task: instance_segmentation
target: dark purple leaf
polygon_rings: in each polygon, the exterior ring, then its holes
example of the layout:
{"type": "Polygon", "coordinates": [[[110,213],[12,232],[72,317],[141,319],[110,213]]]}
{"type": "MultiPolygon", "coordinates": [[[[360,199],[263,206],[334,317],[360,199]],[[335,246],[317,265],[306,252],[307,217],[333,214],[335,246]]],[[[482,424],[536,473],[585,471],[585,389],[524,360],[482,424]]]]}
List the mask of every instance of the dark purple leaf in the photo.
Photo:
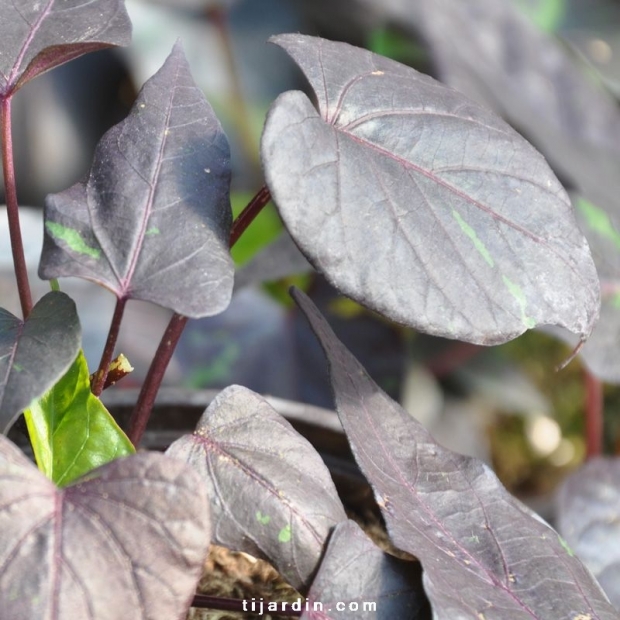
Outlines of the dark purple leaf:
{"type": "Polygon", "coordinates": [[[34,307],[25,323],[5,310],[0,308],[0,430],[6,433],[21,411],[29,406],[32,400],[41,396],[46,392],[63,376],[78,354],[81,342],[81,330],[74,302],[63,292],[49,292],[34,307]]]}
{"type": "Polygon", "coordinates": [[[586,565],[594,574],[616,608],[620,609],[620,459],[611,459],[597,458],[591,460],[566,479],[559,492],[557,504],[557,529],[566,541],[567,545],[586,565]]]}
{"type": "Polygon", "coordinates": [[[314,448],[300,435],[260,396],[241,386],[231,386],[220,393],[204,413],[193,435],[187,435],[173,443],[167,451],[167,455],[187,461],[199,472],[210,498],[213,523],[213,542],[268,559],[295,588],[307,586],[317,567],[331,528],[346,517],[327,468],[314,448]]]}
{"type": "Polygon", "coordinates": [[[302,35],[280,35],[273,38],[301,67],[315,92],[318,112],[301,92],[288,92],[278,98],[268,115],[261,146],[267,182],[287,228],[306,256],[335,286],[354,299],[395,320],[433,334],[485,344],[504,342],[539,324],[558,324],[583,337],[589,334],[598,315],[598,280],[586,242],[576,226],[568,197],[540,154],[498,117],[453,90],[403,65],[354,47],[302,35]]]}
{"type": "Polygon", "coordinates": [[[356,523],[349,521],[337,524],[332,534],[323,561],[309,591],[302,620],[415,620],[422,617],[422,613],[427,611],[427,602],[422,588],[418,564],[397,559],[381,551],[364,533],[356,523]]]}
{"type": "Polygon", "coordinates": [[[339,415],[358,464],[372,485],[393,543],[421,560],[424,572],[424,584],[437,619],[474,618],[478,620],[511,620],[530,618],[562,620],[610,620],[618,617],[589,571],[574,557],[554,530],[506,491],[491,470],[481,461],[452,452],[437,444],[426,430],[378,388],[358,362],[336,338],[325,320],[302,292],[294,291],[294,298],[305,312],[326,352],[339,415]]]}
{"type": "Polygon", "coordinates": [[[182,618],[189,607],[208,550],[210,526],[208,501],[194,472],[182,463],[155,453],[144,453],[112,462],[92,472],[88,479],[58,490],[10,441],[0,436],[0,596],[3,618],[18,620],[41,618],[48,620],[91,619],[173,620],[182,618]]]}
{"type": "Polygon", "coordinates": [[[118,297],[148,300],[193,318],[216,314],[227,307],[232,291],[234,267],[228,251],[228,242],[232,217],[229,200],[230,168],[228,142],[209,104],[194,83],[181,47],[177,44],[160,71],[144,85],[128,118],[111,129],[99,143],[89,177],[62,193],[49,196],[46,201],[44,246],[39,271],[41,278],[76,276],[93,280],[112,290],[118,297]]]}
{"type": "Polygon", "coordinates": [[[600,209],[592,227],[592,213],[581,213],[582,229],[592,249],[601,278],[602,300],[601,319],[581,354],[593,373],[605,380],[620,382],[620,358],[614,345],[620,335],[620,314],[616,297],[618,278],[618,246],[613,275],[600,260],[618,241],[600,229],[601,217],[616,222],[620,219],[620,112],[616,101],[597,84],[558,42],[535,27],[512,3],[501,0],[474,0],[468,3],[457,0],[419,0],[407,8],[397,0],[389,0],[381,5],[391,19],[420,31],[429,43],[441,78],[460,90],[493,107],[528,135],[566,179],[600,209]]]}
{"type": "Polygon", "coordinates": [[[29,80],[44,72],[81,55],[108,47],[129,44],[131,36],[131,24],[122,0],[93,0],[86,2],[78,0],[0,0],[0,39],[2,50],[0,57],[0,98],[9,96],[29,80]]]}

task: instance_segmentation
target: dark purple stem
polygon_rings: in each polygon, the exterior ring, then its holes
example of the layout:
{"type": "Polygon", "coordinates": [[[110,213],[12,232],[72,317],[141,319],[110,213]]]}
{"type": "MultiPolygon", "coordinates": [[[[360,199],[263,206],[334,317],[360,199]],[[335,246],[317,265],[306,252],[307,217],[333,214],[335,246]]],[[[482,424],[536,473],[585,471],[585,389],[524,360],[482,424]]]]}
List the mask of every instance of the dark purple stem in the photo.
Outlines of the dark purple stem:
{"type": "MultiPolygon", "coordinates": [[[[156,352],[139,395],[136,406],[132,413],[129,423],[128,435],[134,446],[138,446],[145,430],[160,386],[167,367],[187,322],[188,318],[175,313],[172,317],[156,352]]],[[[233,246],[252,221],[269,201],[271,197],[268,189],[264,185],[257,193],[232,225],[229,246],[233,246]]]]}
{"type": "Polygon", "coordinates": [[[587,459],[602,455],[603,439],[603,415],[604,407],[603,386],[602,382],[586,369],[584,369],[584,379],[586,395],[585,410],[586,450],[586,455],[587,459]]]}
{"type": "Polygon", "coordinates": [[[232,248],[239,238],[264,207],[268,204],[271,199],[271,195],[269,189],[264,185],[251,200],[234,222],[232,226],[229,245],[232,248]]]}
{"type": "Polygon", "coordinates": [[[91,383],[91,391],[95,396],[99,396],[103,390],[109,370],[118,337],[127,299],[117,299],[117,300],[108,335],[99,366],[91,383]]]}
{"type": "Polygon", "coordinates": [[[2,159],[5,190],[8,222],[16,279],[23,317],[25,320],[32,310],[32,300],[26,265],[20,225],[15,176],[12,136],[11,113],[11,97],[9,96],[0,100],[0,121],[2,129],[2,159]]]}
{"type": "MultiPolygon", "coordinates": [[[[273,602],[260,599],[247,599],[243,600],[210,596],[197,594],[195,595],[191,606],[197,608],[205,608],[224,611],[239,612],[253,612],[268,611],[268,606],[273,604],[273,602]],[[262,610],[258,607],[261,602],[263,606],[262,610]],[[252,610],[252,600],[255,606],[252,610]]],[[[291,603],[277,603],[278,607],[278,611],[269,608],[269,615],[282,615],[292,617],[301,617],[302,611],[291,610],[291,603]]]]}
{"type": "Polygon", "coordinates": [[[163,335],[140,392],[136,406],[130,418],[128,435],[134,446],[138,447],[148,422],[155,400],[158,391],[169,363],[188,319],[187,317],[174,313],[163,335]]]}

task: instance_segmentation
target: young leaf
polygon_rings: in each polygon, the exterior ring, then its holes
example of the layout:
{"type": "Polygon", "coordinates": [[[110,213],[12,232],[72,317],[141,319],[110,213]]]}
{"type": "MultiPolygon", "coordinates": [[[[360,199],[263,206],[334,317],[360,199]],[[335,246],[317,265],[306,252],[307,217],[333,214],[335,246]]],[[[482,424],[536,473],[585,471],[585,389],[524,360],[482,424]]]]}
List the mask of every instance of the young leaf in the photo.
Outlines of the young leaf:
{"type": "Polygon", "coordinates": [[[92,0],[88,2],[60,0],[0,0],[0,39],[3,48],[0,57],[0,98],[9,96],[27,82],[42,73],[89,52],[112,46],[129,44],[131,36],[131,24],[122,0],[92,0]]]}
{"type": "Polygon", "coordinates": [[[65,191],[47,197],[45,211],[45,234],[39,274],[44,279],[66,276],[77,276],[93,280],[113,291],[117,297],[148,300],[193,318],[217,314],[228,306],[232,290],[234,268],[228,249],[231,220],[229,196],[230,168],[228,142],[209,104],[194,83],[181,47],[177,44],[159,72],[144,85],[128,118],[111,129],[99,142],[89,177],[65,191]]]}
{"type": "Polygon", "coordinates": [[[50,292],[38,301],[25,323],[5,310],[0,310],[0,430],[5,434],[21,411],[28,407],[32,400],[39,397],[52,387],[57,380],[64,374],[80,350],[81,330],[74,302],[66,294],[59,292],[50,292]]]}
{"type": "Polygon", "coordinates": [[[164,620],[183,617],[191,602],[209,545],[210,525],[208,501],[194,472],[180,462],[155,453],[143,453],[107,464],[83,481],[59,490],[30,463],[22,453],[4,437],[0,437],[0,597],[3,617],[13,620],[30,620],[34,618],[115,620],[121,618],[164,620]]]}
{"type": "Polygon", "coordinates": [[[347,518],[329,473],[321,458],[311,445],[302,437],[260,396],[241,386],[231,386],[220,393],[203,414],[194,433],[183,437],[172,444],[166,454],[186,461],[198,471],[212,500],[213,542],[268,559],[295,588],[308,586],[318,564],[331,528],[347,518]]]}
{"type": "Polygon", "coordinates": [[[433,334],[485,344],[502,343],[539,324],[558,324],[586,338],[598,315],[599,298],[598,279],[586,242],[575,223],[568,197],[540,154],[498,117],[453,90],[398,63],[347,45],[301,35],[279,35],[271,40],[285,49],[302,69],[315,92],[318,109],[300,92],[286,92],[273,103],[264,130],[261,147],[267,182],[287,228],[308,259],[337,287],[350,297],[395,320],[433,334]]]}
{"type": "Polygon", "coordinates": [[[591,460],[566,479],[559,492],[557,503],[557,520],[558,530],[565,540],[567,545],[592,571],[616,608],[620,610],[620,460],[599,458],[591,460]]]}
{"type": "Polygon", "coordinates": [[[117,458],[135,453],[134,447],[101,402],[90,390],[89,372],[84,354],[80,351],[78,356],[64,376],[45,395],[34,401],[25,412],[25,416],[36,460],[40,470],[59,486],[64,486],[93,469],[117,458]]]}
{"type": "Polygon", "coordinates": [[[566,546],[554,530],[506,491],[491,470],[481,461],[452,452],[438,445],[424,428],[378,388],[358,362],[340,342],[310,300],[299,290],[293,296],[308,318],[327,355],[339,415],[357,461],[372,486],[393,543],[421,560],[426,591],[437,619],[474,618],[481,620],[513,620],[529,618],[610,620],[619,618],[594,578],[566,546]]]}
{"type": "Polygon", "coordinates": [[[401,619],[416,620],[428,617],[428,604],[422,588],[419,566],[390,556],[379,549],[352,520],[337,524],[330,538],[328,546],[316,577],[308,594],[306,611],[301,616],[302,620],[388,620],[401,619]],[[321,608],[314,609],[315,603],[321,603],[321,608]],[[337,608],[344,605],[344,609],[337,608]]]}

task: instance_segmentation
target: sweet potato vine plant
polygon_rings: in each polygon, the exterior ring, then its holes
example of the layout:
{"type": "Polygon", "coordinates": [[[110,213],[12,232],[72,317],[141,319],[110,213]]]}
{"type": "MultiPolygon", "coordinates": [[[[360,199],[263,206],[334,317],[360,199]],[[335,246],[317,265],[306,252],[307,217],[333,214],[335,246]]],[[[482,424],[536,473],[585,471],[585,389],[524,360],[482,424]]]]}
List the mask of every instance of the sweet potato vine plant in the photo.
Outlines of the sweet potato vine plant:
{"type": "Polygon", "coordinates": [[[209,104],[194,83],[179,43],[157,74],[145,83],[128,117],[102,137],[87,178],[46,200],[40,276],[51,281],[51,291],[33,304],[23,255],[13,157],[11,105],[15,92],[43,72],[88,52],[130,42],[130,25],[122,0],[0,0],[0,109],[4,182],[22,319],[0,310],[0,423],[5,434],[21,413],[25,415],[38,469],[5,437],[0,438],[0,600],[3,618],[182,619],[191,604],[242,610],[242,602],[194,596],[210,541],[266,558],[306,599],[301,618],[430,618],[455,619],[612,619],[618,616],[592,575],[553,529],[506,492],[487,465],[444,449],[373,382],[303,292],[292,292],[326,352],[339,416],[359,466],[371,484],[394,545],[418,558],[422,566],[385,555],[347,516],[320,455],[259,395],[236,385],[223,390],[205,412],[194,433],[178,440],[163,454],[136,452],[164,372],[186,321],[223,312],[230,300],[235,273],[228,249],[272,197],[289,233],[308,260],[341,292],[393,320],[431,334],[483,344],[502,343],[544,323],[563,326],[585,341],[599,313],[599,280],[586,242],[576,225],[569,199],[542,156],[500,118],[457,92],[405,66],[349,45],[291,33],[271,38],[300,66],[314,93],[314,103],[302,92],[285,92],[271,105],[260,146],[266,184],[234,223],[229,204],[230,166],[228,142],[209,104]],[[143,385],[126,436],[100,402],[126,302],[145,299],[175,311],[143,385]],[[57,277],[85,277],[111,290],[118,299],[101,362],[91,378],[80,346],[80,326],[73,301],[58,288],[57,277]]]}

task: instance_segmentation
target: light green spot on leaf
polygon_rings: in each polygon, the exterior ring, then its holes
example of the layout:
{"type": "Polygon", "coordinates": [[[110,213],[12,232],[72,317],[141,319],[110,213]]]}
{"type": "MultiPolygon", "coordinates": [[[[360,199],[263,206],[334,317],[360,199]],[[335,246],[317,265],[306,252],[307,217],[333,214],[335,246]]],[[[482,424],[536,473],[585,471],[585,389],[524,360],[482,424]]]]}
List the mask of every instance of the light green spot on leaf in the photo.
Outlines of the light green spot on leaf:
{"type": "Polygon", "coordinates": [[[470,238],[473,243],[475,248],[481,255],[490,267],[494,267],[494,261],[485,245],[478,237],[476,232],[462,217],[457,211],[453,209],[452,213],[463,232],[470,238]]]}
{"type": "Polygon", "coordinates": [[[256,512],[256,517],[257,521],[263,525],[267,525],[271,520],[271,517],[268,515],[264,515],[259,511],[256,512]]]}
{"type": "Polygon", "coordinates": [[[558,535],[558,539],[561,545],[568,554],[572,557],[574,556],[574,552],[573,551],[567,543],[562,537],[558,535]]]}
{"type": "Polygon", "coordinates": [[[286,525],[285,527],[280,530],[278,537],[279,542],[283,543],[287,543],[291,540],[292,534],[290,525],[286,525]]]}
{"type": "Polygon", "coordinates": [[[528,316],[526,312],[527,304],[527,300],[520,286],[512,282],[505,274],[502,278],[504,283],[513,297],[519,305],[521,312],[521,317],[524,324],[528,329],[535,328],[536,322],[533,318],[528,316]]]}
{"type": "Polygon", "coordinates": [[[101,250],[88,246],[78,231],[74,229],[52,222],[46,222],[45,227],[53,238],[64,241],[69,247],[73,251],[77,253],[87,255],[93,258],[98,259],[101,253],[101,250]]]}
{"type": "Polygon", "coordinates": [[[159,228],[155,227],[151,227],[144,233],[148,236],[159,235],[161,232],[159,228]]]}
{"type": "Polygon", "coordinates": [[[620,309],[620,292],[616,293],[611,297],[610,302],[613,307],[617,309],[620,309]]]}
{"type": "Polygon", "coordinates": [[[603,210],[588,201],[581,198],[577,201],[576,206],[585,219],[588,226],[592,231],[609,240],[620,250],[620,235],[614,227],[607,213],[603,210]]]}

